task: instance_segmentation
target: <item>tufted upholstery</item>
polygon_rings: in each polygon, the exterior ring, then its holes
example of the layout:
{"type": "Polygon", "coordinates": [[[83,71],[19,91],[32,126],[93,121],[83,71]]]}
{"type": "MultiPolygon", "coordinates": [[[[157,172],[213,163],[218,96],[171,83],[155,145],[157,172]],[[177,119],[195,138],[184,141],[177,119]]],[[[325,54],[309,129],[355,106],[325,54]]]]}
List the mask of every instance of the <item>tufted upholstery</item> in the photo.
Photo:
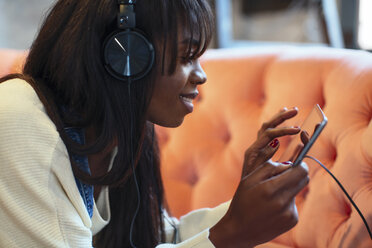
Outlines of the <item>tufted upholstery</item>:
{"type": "MultiPolygon", "coordinates": [[[[372,125],[370,121],[372,116],[372,55],[364,52],[326,48],[299,48],[268,47],[234,50],[210,50],[203,58],[203,66],[208,76],[208,83],[200,87],[201,94],[196,104],[194,113],[186,117],[183,125],[175,129],[157,128],[161,149],[163,178],[168,202],[174,215],[179,216],[199,207],[212,207],[231,198],[239,181],[244,150],[255,140],[257,131],[263,121],[267,120],[281,108],[297,106],[300,110],[299,116],[285,125],[299,125],[315,103],[320,103],[329,119],[328,125],[312,150],[312,154],[327,165],[344,185],[368,220],[372,227],[372,125]]],[[[320,167],[309,160],[305,160],[309,166],[311,179],[308,187],[296,198],[300,217],[298,225],[292,230],[262,247],[280,248],[289,247],[372,247],[372,243],[360,218],[332,179],[320,167]]],[[[20,70],[24,55],[22,51],[0,50],[0,76],[6,73],[20,70]]],[[[278,159],[289,140],[280,139],[281,147],[274,159],[278,159]]]]}
{"type": "MultiPolygon", "coordinates": [[[[194,113],[186,117],[183,125],[176,129],[158,128],[162,154],[162,170],[168,202],[175,216],[179,216],[193,209],[204,207],[212,207],[231,198],[239,181],[244,151],[255,139],[262,122],[267,120],[284,106],[289,107],[297,106],[300,111],[299,115],[285,125],[300,125],[315,103],[320,103],[328,117],[329,123],[312,150],[312,154],[325,164],[342,182],[372,226],[372,121],[372,54],[358,51],[323,48],[300,48],[266,47],[258,48],[208,51],[203,58],[203,66],[208,76],[208,82],[201,87],[201,96],[196,105],[194,113]]],[[[311,178],[308,188],[297,197],[297,202],[300,218],[298,225],[292,230],[274,241],[290,247],[372,247],[372,243],[362,221],[331,177],[319,166],[311,161],[305,160],[308,164],[311,178]]],[[[280,139],[281,147],[274,159],[278,159],[289,140],[280,139]]],[[[272,242],[263,247],[278,247],[272,242]]]]}

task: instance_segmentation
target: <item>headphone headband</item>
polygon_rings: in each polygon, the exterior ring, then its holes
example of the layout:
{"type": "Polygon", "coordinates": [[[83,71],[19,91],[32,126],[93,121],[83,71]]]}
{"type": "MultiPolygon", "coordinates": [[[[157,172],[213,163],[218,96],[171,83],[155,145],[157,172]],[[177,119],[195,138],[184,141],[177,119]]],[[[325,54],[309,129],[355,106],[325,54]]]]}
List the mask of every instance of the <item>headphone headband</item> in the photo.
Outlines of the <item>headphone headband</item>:
{"type": "Polygon", "coordinates": [[[136,1],[134,0],[118,0],[119,8],[119,12],[117,18],[117,24],[119,29],[131,29],[135,28],[136,24],[136,18],[134,10],[134,5],[136,1]]]}
{"type": "Polygon", "coordinates": [[[109,74],[118,79],[127,82],[130,80],[137,80],[147,75],[153,66],[155,57],[155,51],[153,46],[147,39],[144,33],[140,30],[136,29],[136,21],[135,6],[136,0],[117,0],[119,11],[117,15],[117,25],[118,29],[108,35],[103,44],[103,53],[104,65],[109,74]]]}
{"type": "Polygon", "coordinates": [[[136,2],[136,0],[118,0],[118,4],[135,4],[136,2]]]}

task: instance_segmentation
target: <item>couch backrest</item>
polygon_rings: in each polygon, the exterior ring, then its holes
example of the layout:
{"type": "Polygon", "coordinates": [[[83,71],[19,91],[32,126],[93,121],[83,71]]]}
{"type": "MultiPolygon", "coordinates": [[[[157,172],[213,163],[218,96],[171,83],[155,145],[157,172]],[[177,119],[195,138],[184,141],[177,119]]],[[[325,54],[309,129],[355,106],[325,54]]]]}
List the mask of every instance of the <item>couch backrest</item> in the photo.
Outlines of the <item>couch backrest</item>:
{"type": "MultiPolygon", "coordinates": [[[[257,132],[263,121],[267,120],[283,107],[298,107],[300,111],[299,115],[285,125],[300,125],[316,102],[321,105],[330,122],[310,152],[328,167],[341,181],[372,225],[372,125],[370,121],[372,116],[372,55],[366,52],[325,48],[315,48],[265,47],[256,48],[208,51],[203,58],[203,65],[208,77],[207,83],[201,87],[201,96],[196,105],[194,113],[186,117],[182,126],[176,129],[167,129],[158,127],[162,156],[162,170],[168,202],[174,215],[179,216],[191,210],[203,207],[212,207],[231,198],[240,180],[244,152],[255,139],[257,132]]],[[[305,247],[340,247],[340,242],[358,244],[358,240],[367,240],[368,234],[361,220],[342,192],[328,174],[315,163],[306,159],[309,166],[311,179],[308,187],[296,198],[300,219],[299,224],[289,233],[278,239],[280,242],[305,247]]],[[[281,148],[273,160],[278,159],[288,143],[289,139],[280,139],[281,148]]]]}

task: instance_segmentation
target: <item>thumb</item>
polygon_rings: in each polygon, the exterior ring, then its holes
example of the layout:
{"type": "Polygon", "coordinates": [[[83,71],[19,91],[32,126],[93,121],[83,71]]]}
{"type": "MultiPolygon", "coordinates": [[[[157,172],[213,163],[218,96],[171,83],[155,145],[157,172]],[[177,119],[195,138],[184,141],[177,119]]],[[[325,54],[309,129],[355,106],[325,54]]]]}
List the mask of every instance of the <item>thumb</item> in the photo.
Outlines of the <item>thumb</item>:
{"type": "Polygon", "coordinates": [[[243,178],[242,180],[245,188],[249,188],[264,181],[282,173],[292,167],[292,163],[290,162],[285,162],[281,163],[269,161],[259,167],[250,174],[243,178]]]}

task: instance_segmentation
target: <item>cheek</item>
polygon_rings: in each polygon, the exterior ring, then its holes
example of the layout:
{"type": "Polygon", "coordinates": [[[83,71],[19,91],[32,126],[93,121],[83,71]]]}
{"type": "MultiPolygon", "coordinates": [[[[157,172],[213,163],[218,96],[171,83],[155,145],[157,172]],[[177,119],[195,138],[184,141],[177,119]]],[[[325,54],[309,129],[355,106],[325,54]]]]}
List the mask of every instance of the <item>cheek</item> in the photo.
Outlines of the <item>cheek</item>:
{"type": "Polygon", "coordinates": [[[151,100],[147,115],[147,120],[155,124],[166,127],[175,127],[179,126],[182,122],[185,115],[182,112],[178,102],[179,101],[176,97],[171,98],[170,96],[165,94],[155,96],[151,100]]]}
{"type": "Polygon", "coordinates": [[[164,78],[161,80],[157,81],[154,90],[153,95],[151,99],[150,104],[147,115],[148,115],[148,120],[154,123],[162,126],[173,127],[179,126],[182,122],[185,115],[187,114],[183,105],[181,104],[179,96],[183,89],[184,85],[182,80],[177,80],[174,78],[164,78]]]}
{"type": "Polygon", "coordinates": [[[156,82],[152,98],[151,99],[151,105],[153,105],[153,108],[164,108],[174,97],[176,90],[174,86],[173,84],[172,86],[172,81],[165,79],[156,82]]]}

